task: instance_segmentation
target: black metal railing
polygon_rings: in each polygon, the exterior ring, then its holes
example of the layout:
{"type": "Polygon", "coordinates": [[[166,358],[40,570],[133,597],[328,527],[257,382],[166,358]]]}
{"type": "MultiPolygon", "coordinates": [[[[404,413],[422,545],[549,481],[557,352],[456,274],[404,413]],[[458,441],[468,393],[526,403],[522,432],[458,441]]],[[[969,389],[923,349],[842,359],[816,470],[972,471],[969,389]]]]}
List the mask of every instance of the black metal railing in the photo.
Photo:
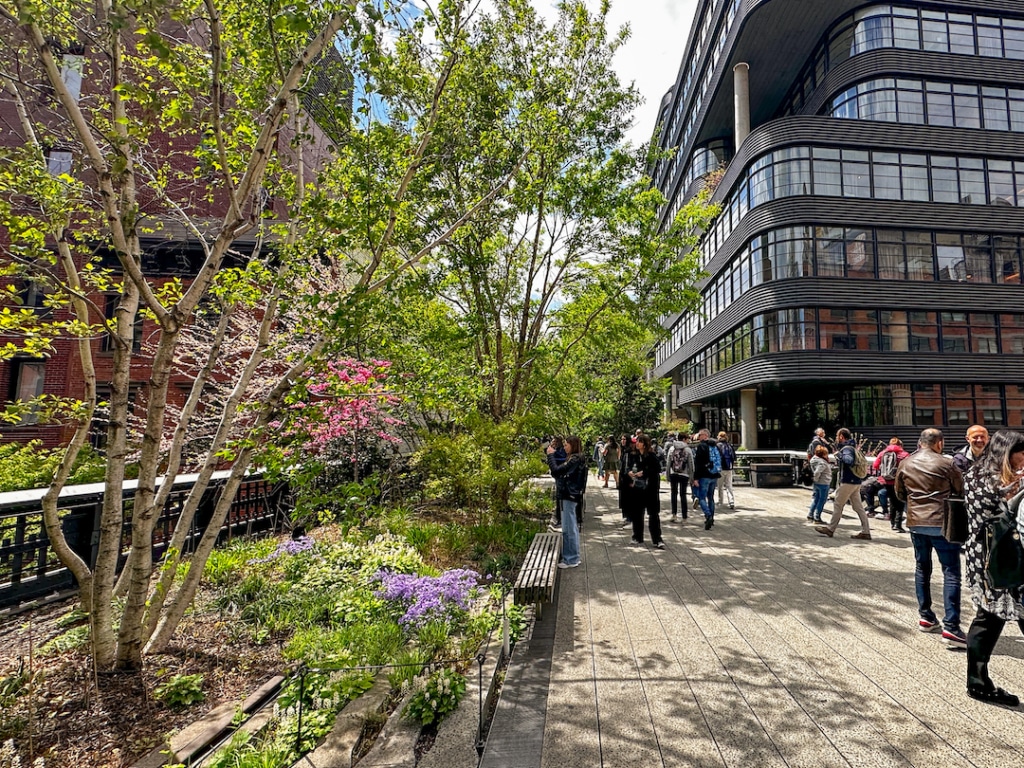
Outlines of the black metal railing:
{"type": "MultiPolygon", "coordinates": [[[[44,490],[0,493],[0,608],[6,608],[68,591],[76,587],[73,575],[58,559],[52,548],[43,523],[41,501],[44,490]]],[[[220,534],[222,541],[240,535],[277,529],[287,515],[285,486],[270,483],[257,474],[245,479],[238,490],[220,534]]],[[[71,549],[92,567],[96,563],[103,498],[103,484],[66,487],[59,498],[62,529],[71,549]]],[[[165,554],[188,494],[195,483],[196,475],[178,476],[154,529],[154,559],[159,560],[165,554]]],[[[229,472],[217,472],[201,501],[185,541],[184,552],[191,552],[208,525],[229,472]]],[[[125,521],[121,541],[121,565],[130,546],[131,519],[136,483],[128,480],[124,490],[125,521]]]]}

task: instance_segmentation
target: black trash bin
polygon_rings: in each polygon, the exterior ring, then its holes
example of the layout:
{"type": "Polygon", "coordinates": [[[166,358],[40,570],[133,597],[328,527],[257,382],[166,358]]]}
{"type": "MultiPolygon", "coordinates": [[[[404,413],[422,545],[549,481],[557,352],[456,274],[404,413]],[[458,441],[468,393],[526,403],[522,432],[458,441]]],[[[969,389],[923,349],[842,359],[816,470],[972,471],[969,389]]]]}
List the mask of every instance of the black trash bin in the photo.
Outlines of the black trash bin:
{"type": "Polygon", "coordinates": [[[761,463],[750,465],[750,478],[752,487],[759,488],[770,488],[793,487],[795,480],[794,465],[787,463],[761,463]]]}

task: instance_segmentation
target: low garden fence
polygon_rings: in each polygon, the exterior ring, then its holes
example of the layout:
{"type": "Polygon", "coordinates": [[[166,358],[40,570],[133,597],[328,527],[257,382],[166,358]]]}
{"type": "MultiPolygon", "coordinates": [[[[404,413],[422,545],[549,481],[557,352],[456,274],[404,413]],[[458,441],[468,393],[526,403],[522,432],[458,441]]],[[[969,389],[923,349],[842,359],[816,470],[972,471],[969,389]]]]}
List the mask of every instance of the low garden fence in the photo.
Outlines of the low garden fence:
{"type": "MultiPolygon", "coordinates": [[[[61,564],[53,550],[43,524],[41,501],[45,491],[38,489],[0,494],[0,610],[72,590],[76,584],[71,572],[61,564]]],[[[269,482],[253,474],[241,483],[221,532],[221,541],[235,536],[277,529],[285,518],[287,493],[283,485],[269,482]]],[[[104,490],[103,483],[66,487],[60,497],[60,512],[63,531],[72,550],[92,566],[96,564],[104,490]]],[[[173,489],[157,521],[154,532],[154,559],[160,559],[166,550],[188,495],[198,475],[182,475],[175,479],[173,489]]],[[[207,527],[229,472],[216,472],[197,510],[184,549],[190,553],[207,527]]],[[[124,524],[122,534],[120,567],[126,559],[131,537],[131,515],[137,481],[127,481],[124,490],[124,524]]]]}

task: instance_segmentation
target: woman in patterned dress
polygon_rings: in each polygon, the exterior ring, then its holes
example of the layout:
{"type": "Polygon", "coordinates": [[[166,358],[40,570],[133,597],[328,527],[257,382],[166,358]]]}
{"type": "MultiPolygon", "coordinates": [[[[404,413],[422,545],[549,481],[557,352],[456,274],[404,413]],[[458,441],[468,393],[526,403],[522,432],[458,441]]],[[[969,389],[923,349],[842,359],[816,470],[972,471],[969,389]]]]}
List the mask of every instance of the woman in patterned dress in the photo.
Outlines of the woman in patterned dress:
{"type": "Polygon", "coordinates": [[[1004,429],[994,435],[986,451],[972,466],[965,476],[964,485],[969,532],[964,548],[966,556],[966,575],[977,614],[968,632],[967,654],[968,658],[967,691],[972,698],[1001,705],[1017,707],[1019,703],[1018,697],[995,686],[988,674],[988,664],[1006,621],[1015,620],[1024,633],[1024,607],[1021,589],[995,590],[986,584],[982,535],[982,524],[985,519],[998,515],[1008,500],[1024,487],[1024,434],[1004,429]]]}

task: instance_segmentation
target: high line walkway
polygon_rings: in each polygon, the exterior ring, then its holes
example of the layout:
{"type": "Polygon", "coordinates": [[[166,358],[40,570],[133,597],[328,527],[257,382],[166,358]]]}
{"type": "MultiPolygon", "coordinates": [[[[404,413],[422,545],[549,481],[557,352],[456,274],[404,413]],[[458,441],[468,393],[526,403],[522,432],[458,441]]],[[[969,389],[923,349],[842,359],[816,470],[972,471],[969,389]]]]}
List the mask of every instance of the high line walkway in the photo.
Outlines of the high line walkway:
{"type": "MultiPolygon", "coordinates": [[[[718,509],[715,528],[705,532],[700,511],[681,523],[669,522],[667,485],[662,490],[665,551],[646,545],[631,546],[629,529],[622,530],[615,491],[596,487],[592,476],[582,540],[583,566],[561,572],[555,610],[547,609],[527,647],[516,650],[482,762],[485,768],[628,768],[655,766],[760,768],[764,766],[971,766],[999,768],[1024,764],[1024,712],[976,702],[965,695],[966,651],[948,649],[939,636],[918,631],[911,537],[891,531],[888,521],[872,520],[873,541],[851,540],[860,527],[850,509],[832,540],[819,535],[804,518],[810,495],[805,489],[736,489],[737,510],[718,509]]],[[[995,683],[1024,695],[1024,643],[1015,625],[1008,624],[991,663],[995,683]]],[[[936,562],[932,589],[937,611],[942,614],[941,572],[936,562]]],[[[962,625],[966,632],[974,609],[964,586],[962,625]]]]}

